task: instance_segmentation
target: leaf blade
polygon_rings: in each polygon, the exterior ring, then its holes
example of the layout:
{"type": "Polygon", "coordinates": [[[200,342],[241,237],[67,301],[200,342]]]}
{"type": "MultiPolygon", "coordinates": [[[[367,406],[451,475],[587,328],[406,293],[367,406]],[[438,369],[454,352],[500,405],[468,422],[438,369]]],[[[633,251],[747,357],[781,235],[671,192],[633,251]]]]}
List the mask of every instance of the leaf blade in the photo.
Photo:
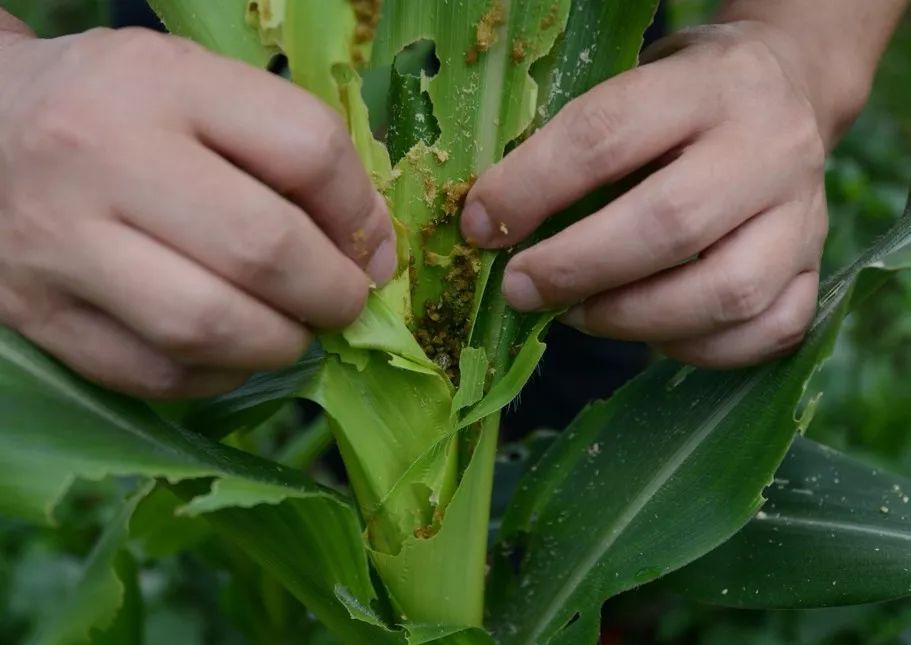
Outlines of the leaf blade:
{"type": "Polygon", "coordinates": [[[266,67],[275,52],[262,44],[255,33],[245,22],[245,13],[247,0],[222,0],[216,3],[206,0],[150,0],[149,4],[155,10],[171,33],[194,40],[216,53],[238,59],[259,67],[266,67]]]}
{"type": "Polygon", "coordinates": [[[0,512],[45,522],[60,496],[76,478],[98,479],[113,476],[138,476],[164,479],[189,491],[188,512],[204,515],[287,584],[298,598],[307,601],[332,629],[353,639],[376,637],[373,627],[352,623],[342,607],[321,601],[337,583],[344,585],[366,605],[375,597],[360,531],[360,521],[353,507],[338,495],[309,481],[303,474],[224,446],[155,415],[146,404],[103,390],[80,379],[11,331],[0,327],[0,486],[0,512]],[[264,543],[291,555],[302,544],[324,556],[322,560],[276,559],[273,552],[263,551],[264,543]],[[301,532],[280,542],[265,534],[252,539],[263,526],[281,526],[296,525],[301,532]],[[199,489],[199,480],[213,479],[217,486],[199,489]]]}
{"type": "Polygon", "coordinates": [[[66,645],[89,641],[91,632],[103,632],[113,624],[124,602],[126,589],[116,569],[116,560],[127,540],[129,521],[138,503],[150,491],[151,486],[147,485],[124,502],[102,534],[87,560],[80,580],[62,604],[52,609],[50,614],[44,617],[39,628],[28,641],[30,645],[66,645]]]}
{"type": "Polygon", "coordinates": [[[834,606],[884,601],[911,595],[911,573],[906,566],[911,548],[911,508],[908,504],[911,480],[869,466],[812,441],[798,438],[767,491],[768,502],[743,530],[719,548],[667,578],[666,584],[679,592],[702,601],[736,607],[790,609],[834,606]]]}

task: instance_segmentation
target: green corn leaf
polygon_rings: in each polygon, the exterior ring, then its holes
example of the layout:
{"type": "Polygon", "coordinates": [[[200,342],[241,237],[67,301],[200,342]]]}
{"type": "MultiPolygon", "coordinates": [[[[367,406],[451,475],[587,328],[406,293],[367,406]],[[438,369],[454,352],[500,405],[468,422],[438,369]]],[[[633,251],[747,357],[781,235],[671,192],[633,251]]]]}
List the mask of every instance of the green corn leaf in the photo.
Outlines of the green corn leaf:
{"type": "MultiPolygon", "coordinates": [[[[170,32],[193,40],[217,53],[242,60],[258,67],[266,67],[275,53],[274,49],[263,45],[254,31],[249,28],[244,19],[247,0],[219,0],[215,2],[208,0],[149,0],[149,4],[158,14],[170,32]]],[[[264,0],[263,4],[268,5],[270,0],[264,0]]]]}
{"type": "Polygon", "coordinates": [[[561,436],[523,482],[503,521],[499,556],[491,592],[496,633],[504,643],[547,642],[578,615],[596,611],[604,599],[678,569],[722,544],[750,520],[762,504],[761,491],[772,479],[797,430],[806,427],[814,407],[810,405],[801,419],[794,416],[807,382],[830,351],[841,322],[852,304],[868,296],[893,271],[911,266],[911,214],[906,214],[895,228],[856,264],[834,277],[823,288],[819,312],[805,345],[791,358],[746,370],[724,373],[688,369],[667,360],[653,367],[606,402],[591,405],[561,436]]]}
{"type": "Polygon", "coordinates": [[[605,80],[635,66],[643,40],[643,34],[655,15],[658,3],[650,0],[631,2],[616,1],[598,2],[574,0],[571,4],[571,9],[564,34],[545,59],[536,66],[533,74],[540,87],[536,120],[539,127],[555,116],[569,101],[587,92],[605,80]]]}
{"type": "Polygon", "coordinates": [[[294,366],[281,370],[256,374],[238,389],[220,396],[190,403],[177,417],[182,425],[196,432],[215,439],[221,439],[238,430],[256,428],[274,415],[285,405],[294,399],[307,383],[317,375],[326,354],[318,344],[314,344],[294,366]]]}
{"type": "Polygon", "coordinates": [[[435,625],[410,624],[405,627],[407,631],[407,645],[493,645],[494,641],[487,632],[476,628],[447,627],[435,625]]]}
{"type": "Polygon", "coordinates": [[[78,378],[9,330],[0,330],[0,498],[0,513],[39,522],[49,520],[58,500],[76,478],[98,479],[118,475],[161,478],[177,485],[187,503],[182,512],[193,517],[202,514],[223,534],[238,543],[337,633],[354,642],[372,636],[374,629],[352,622],[343,606],[334,601],[332,588],[341,583],[367,606],[375,598],[355,509],[337,495],[310,482],[302,474],[227,447],[157,417],[145,404],[106,392],[78,378]],[[215,480],[211,488],[197,480],[215,480]]]}
{"type": "MultiPolygon", "coordinates": [[[[51,608],[50,614],[43,617],[39,629],[27,642],[31,645],[67,645],[89,642],[90,638],[112,629],[129,631],[129,627],[122,623],[118,625],[114,623],[126,599],[127,590],[121,577],[117,570],[119,557],[129,558],[121,552],[128,536],[129,521],[138,503],[149,491],[151,487],[147,486],[124,503],[107,527],[87,560],[84,571],[76,586],[61,605],[51,608]]],[[[126,578],[129,573],[129,564],[123,560],[119,565],[126,578]]]]}
{"type": "MultiPolygon", "coordinates": [[[[393,150],[400,159],[386,187],[379,148],[363,127],[370,121],[357,92],[347,102],[336,97],[355,81],[358,56],[351,54],[351,35],[357,30],[350,3],[334,0],[313,8],[306,2],[287,10],[283,24],[284,46],[296,81],[346,114],[357,147],[380,188],[385,188],[405,239],[410,270],[379,296],[372,296],[362,319],[340,335],[322,338],[329,355],[320,378],[304,391],[330,414],[355,493],[367,523],[374,559],[398,609],[412,621],[479,626],[481,617],[484,559],[484,531],[473,528],[486,521],[487,503],[453,501],[464,468],[460,491],[473,490],[472,499],[490,497],[475,487],[490,484],[492,457],[483,465],[471,454],[472,440],[464,442],[458,432],[460,411],[483,403],[488,362],[481,349],[459,356],[476,290],[474,275],[482,264],[478,254],[460,245],[455,217],[472,177],[501,157],[507,144],[533,121],[536,93],[528,71],[532,62],[547,53],[563,25],[559,19],[543,30],[539,23],[555,3],[529,2],[520,7],[488,0],[461,0],[451,3],[385,2],[372,63],[392,66],[398,53],[420,38],[432,41],[442,65],[439,74],[418,84],[392,83],[415,97],[417,108],[406,112],[416,121],[432,116],[440,132],[433,146],[419,140],[398,113],[395,129],[413,145],[393,140],[393,150]],[[427,355],[408,328],[422,325],[427,302],[443,299],[447,288],[459,288],[463,310],[442,326],[416,338],[441,338],[448,333],[456,349],[427,355]],[[436,602],[413,576],[446,578],[445,572],[468,578],[472,583],[443,603],[436,602]],[[466,558],[459,567],[439,548],[450,540],[466,558]],[[457,365],[467,367],[456,396],[449,381],[457,365]],[[434,104],[429,115],[423,89],[434,104]],[[512,51],[521,39],[522,57],[512,51]],[[401,282],[408,284],[408,295],[403,299],[401,282]]],[[[480,437],[480,446],[497,440],[495,435],[480,437]]],[[[502,407],[514,393],[498,394],[502,407]]],[[[569,4],[564,0],[557,8],[565,14],[569,4]]]]}
{"type": "Polygon", "coordinates": [[[0,512],[38,522],[49,521],[55,504],[76,478],[96,479],[119,475],[161,477],[173,481],[211,477],[233,477],[283,485],[332,500],[342,506],[343,502],[331,493],[317,487],[298,474],[279,468],[190,432],[157,416],[146,404],[98,388],[78,377],[9,329],[0,328],[0,446],[0,512]]]}
{"type": "MultiPolygon", "coordinates": [[[[388,354],[368,352],[362,368],[346,362],[339,356],[330,356],[316,379],[305,388],[304,395],[320,404],[331,418],[336,432],[337,441],[345,461],[351,484],[368,520],[389,497],[400,477],[448,432],[452,396],[445,380],[437,373],[430,374],[402,367],[402,363],[391,364],[388,354]]],[[[445,493],[438,489],[433,492],[445,497],[445,493]]]]}
{"type": "Polygon", "coordinates": [[[457,506],[463,490],[475,490],[475,498],[488,499],[492,466],[493,451],[481,465],[473,451],[497,440],[472,427],[476,423],[495,434],[497,412],[512,400],[534,369],[545,347],[539,339],[551,317],[518,317],[508,312],[499,291],[502,263],[494,270],[494,254],[473,252],[459,237],[457,214],[474,177],[501,158],[509,146],[539,119],[558,107],[564,91],[554,79],[582,64],[591,65],[586,83],[634,63],[640,39],[655,7],[651,1],[638,11],[592,10],[569,0],[454,0],[450,2],[388,0],[377,24],[376,3],[351,3],[341,0],[305,0],[287,5],[259,27],[265,41],[278,43],[289,58],[294,81],[325,100],[345,117],[363,162],[392,205],[402,243],[403,269],[393,284],[372,297],[361,320],[345,332],[320,339],[329,355],[318,377],[303,392],[327,410],[366,524],[374,559],[398,609],[411,620],[449,624],[479,625],[484,561],[483,530],[470,537],[466,528],[486,522],[487,503],[457,506]],[[373,140],[356,70],[363,65],[390,69],[392,88],[410,100],[394,111],[389,143],[396,163],[394,170],[384,147],[373,140]],[[452,568],[445,555],[459,552],[467,558],[461,571],[476,589],[435,604],[412,576],[446,579],[452,568]],[[441,67],[433,78],[401,78],[396,69],[396,58],[407,47],[420,40],[432,42],[441,67]],[[621,50],[603,46],[604,35],[623,28],[633,33],[621,50]],[[572,34],[552,60],[545,61],[573,12],[572,34]],[[540,97],[531,67],[544,59],[535,75],[549,79],[546,98],[540,97]]]}
{"type": "Polygon", "coordinates": [[[345,643],[398,643],[400,639],[398,635],[364,622],[352,620],[348,609],[337,599],[335,591],[340,585],[363,606],[369,607],[374,598],[363,544],[352,515],[336,513],[305,498],[293,498],[283,486],[233,479],[219,479],[206,495],[193,481],[179,484],[173,490],[189,501],[177,514],[192,517],[203,516],[219,537],[238,546],[267,573],[295,596],[345,643]]]}
{"type": "Polygon", "coordinates": [[[151,493],[141,500],[132,516],[130,524],[130,542],[132,550],[147,558],[160,558],[173,555],[195,548],[213,536],[212,527],[203,519],[178,515],[178,511],[186,503],[165,485],[158,485],[151,493]]]}
{"type": "Polygon", "coordinates": [[[706,602],[744,608],[808,608],[877,602],[911,595],[911,572],[907,566],[911,547],[911,480],[864,464],[824,446],[798,438],[765,494],[768,500],[753,520],[737,535],[717,549],[667,578],[666,583],[681,593],[706,602]]]}
{"type": "Polygon", "coordinates": [[[145,605],[139,578],[139,566],[128,549],[120,549],[114,563],[114,571],[123,588],[123,596],[122,601],[113,623],[104,631],[96,635],[92,635],[91,645],[121,645],[127,643],[140,645],[145,642],[145,605]]]}
{"type": "Polygon", "coordinates": [[[286,4],[283,20],[284,41],[283,48],[288,56],[293,80],[341,112],[347,111],[340,95],[338,73],[341,68],[357,66],[369,59],[373,35],[358,36],[359,29],[366,29],[372,32],[370,16],[359,17],[349,0],[295,0],[286,4]]]}
{"type": "Polygon", "coordinates": [[[564,25],[569,5],[568,0],[554,1],[503,2],[499,0],[460,0],[444,3],[415,0],[389,0],[384,5],[371,64],[375,66],[390,65],[405,47],[420,40],[432,41],[441,66],[438,74],[423,83],[433,106],[433,115],[441,133],[433,145],[418,144],[396,165],[396,177],[387,193],[394,207],[396,217],[407,226],[412,276],[412,310],[416,322],[424,317],[426,305],[441,299],[452,273],[449,262],[455,248],[461,241],[455,216],[472,179],[503,156],[507,145],[532,124],[538,91],[529,74],[530,66],[549,51],[564,25]]]}
{"type": "Polygon", "coordinates": [[[493,417],[486,420],[478,432],[478,442],[459,487],[445,511],[445,519],[433,535],[407,538],[397,554],[373,553],[373,560],[400,609],[408,608],[409,614],[401,616],[402,622],[432,623],[463,626],[478,626],[482,625],[484,596],[474,591],[483,589],[486,570],[486,541],[493,473],[492,466],[496,450],[498,418],[493,417]],[[415,584],[415,579],[405,575],[411,567],[434,572],[435,578],[420,578],[425,584],[415,584]]]}
{"type": "Polygon", "coordinates": [[[422,90],[422,78],[408,73],[399,73],[397,65],[390,65],[391,80],[388,98],[390,119],[388,137],[390,157],[393,164],[398,164],[417,143],[422,142],[427,146],[432,146],[440,134],[439,127],[433,114],[433,106],[428,94],[422,90]]]}

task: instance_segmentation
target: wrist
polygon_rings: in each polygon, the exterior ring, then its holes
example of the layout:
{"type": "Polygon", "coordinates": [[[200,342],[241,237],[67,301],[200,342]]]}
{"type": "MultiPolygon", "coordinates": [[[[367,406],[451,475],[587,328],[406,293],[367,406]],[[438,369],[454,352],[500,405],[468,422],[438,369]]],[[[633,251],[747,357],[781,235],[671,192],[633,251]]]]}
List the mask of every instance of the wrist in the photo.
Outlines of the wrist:
{"type": "Polygon", "coordinates": [[[765,45],[774,56],[795,85],[803,90],[816,116],[820,134],[827,147],[831,149],[859,114],[868,99],[876,65],[868,65],[855,53],[817,41],[810,35],[794,34],[772,21],[744,18],[736,13],[722,11],[716,21],[739,26],[765,45]]]}

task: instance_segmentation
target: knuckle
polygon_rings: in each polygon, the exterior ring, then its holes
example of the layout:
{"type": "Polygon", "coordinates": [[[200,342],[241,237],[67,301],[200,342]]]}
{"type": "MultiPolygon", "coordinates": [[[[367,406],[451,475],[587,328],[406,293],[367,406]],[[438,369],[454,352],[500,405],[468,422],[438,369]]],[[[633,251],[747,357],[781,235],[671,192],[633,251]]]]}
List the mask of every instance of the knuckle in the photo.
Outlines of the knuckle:
{"type": "Polygon", "coordinates": [[[731,81],[719,85],[722,102],[732,110],[755,110],[756,98],[771,97],[784,100],[777,103],[784,105],[793,97],[793,85],[776,54],[765,41],[757,37],[738,34],[721,39],[717,44],[715,54],[721,74],[731,81]]]}
{"type": "Polygon", "coordinates": [[[179,398],[187,388],[190,375],[189,369],[165,358],[160,360],[152,361],[139,370],[141,375],[134,389],[145,398],[160,400],[179,398]]]}
{"type": "Polygon", "coordinates": [[[291,217],[277,218],[277,222],[259,226],[256,230],[244,238],[234,250],[229,271],[245,284],[273,283],[286,277],[286,272],[290,259],[301,249],[303,241],[292,223],[291,217]]]}
{"type": "Polygon", "coordinates": [[[9,327],[22,333],[26,331],[26,329],[34,324],[34,317],[26,303],[25,299],[19,297],[15,294],[5,294],[3,290],[0,290],[0,324],[9,327]]]}
{"type": "Polygon", "coordinates": [[[0,324],[5,324],[34,339],[40,339],[45,337],[49,334],[64,311],[64,307],[62,301],[44,289],[35,286],[20,290],[14,290],[9,285],[6,289],[0,286],[0,324]]]}
{"type": "Polygon", "coordinates": [[[349,133],[338,116],[328,108],[321,108],[316,118],[312,120],[309,128],[301,130],[301,134],[307,138],[301,145],[296,146],[297,151],[306,155],[306,165],[309,184],[318,186],[331,183],[336,176],[340,166],[339,162],[345,158],[351,152],[352,144],[349,133]]]}
{"type": "Polygon", "coordinates": [[[180,319],[176,319],[165,326],[160,332],[160,343],[166,350],[175,355],[188,358],[213,356],[222,348],[233,341],[233,337],[228,316],[224,305],[213,298],[206,301],[200,301],[180,319]]]}
{"type": "Polygon", "coordinates": [[[700,210],[694,207],[692,198],[683,190],[675,190],[669,187],[653,188],[648,192],[649,202],[646,212],[645,233],[650,244],[661,256],[677,261],[685,259],[703,250],[700,246],[701,232],[699,222],[695,214],[700,210]]]}
{"type": "Polygon", "coordinates": [[[95,148],[98,144],[97,130],[91,110],[84,108],[82,98],[76,94],[60,92],[47,95],[33,106],[26,127],[19,128],[14,139],[15,150],[29,158],[45,159],[49,156],[54,156],[77,152],[81,153],[95,148]]]}
{"type": "Polygon", "coordinates": [[[112,39],[117,39],[117,31],[106,27],[95,27],[75,36],[66,37],[59,42],[66,43],[59,51],[59,64],[64,67],[71,67],[80,68],[87,65],[92,65],[110,50],[112,39]]]}
{"type": "Polygon", "coordinates": [[[589,96],[583,96],[573,100],[567,107],[566,114],[563,121],[566,139],[570,149],[579,152],[584,170],[591,172],[600,173],[609,161],[618,156],[618,143],[621,139],[618,135],[622,124],[622,117],[613,101],[603,101],[597,91],[589,96]]]}
{"type": "Polygon", "coordinates": [[[3,221],[0,231],[0,270],[12,271],[33,270],[40,266],[40,259],[51,255],[56,259],[60,243],[71,244],[72,240],[67,234],[63,233],[57,213],[45,205],[38,194],[40,189],[25,186],[21,184],[11,188],[3,198],[5,208],[0,209],[0,217],[3,221]]]}
{"type": "Polygon", "coordinates": [[[769,300],[761,282],[757,277],[749,273],[743,271],[725,274],[715,288],[716,310],[717,323],[730,324],[741,323],[751,320],[764,312],[769,304],[769,300]]]}
{"type": "Polygon", "coordinates": [[[804,220],[801,229],[801,237],[803,241],[801,252],[804,257],[813,259],[816,267],[824,248],[829,232],[829,218],[827,202],[824,194],[817,194],[809,199],[803,216],[804,220]]]}
{"type": "Polygon", "coordinates": [[[828,212],[828,208],[823,197],[821,207],[816,211],[817,215],[813,219],[812,229],[810,236],[812,247],[815,253],[819,255],[824,247],[829,234],[830,224],[828,212]]]}
{"type": "Polygon", "coordinates": [[[129,64],[133,61],[140,61],[147,66],[153,62],[158,63],[191,53],[196,50],[196,46],[189,41],[171,36],[140,28],[128,28],[114,31],[114,40],[113,46],[119,59],[129,64]]]}
{"type": "Polygon", "coordinates": [[[825,161],[827,154],[827,149],[816,118],[809,104],[805,102],[797,110],[797,114],[791,128],[789,128],[789,136],[788,141],[790,149],[786,151],[790,158],[801,159],[810,174],[814,178],[820,177],[824,174],[825,161]]]}
{"type": "Polygon", "coordinates": [[[771,69],[778,68],[777,59],[767,44],[759,38],[730,34],[728,38],[719,41],[719,47],[716,51],[722,64],[730,71],[746,79],[760,79],[771,69]]]}
{"type": "Polygon", "coordinates": [[[574,303],[582,300],[584,289],[582,270],[575,258],[570,254],[561,254],[547,257],[546,269],[541,261],[535,262],[536,270],[532,270],[531,265],[521,269],[529,275],[544,297],[546,301],[556,303],[574,303]]]}

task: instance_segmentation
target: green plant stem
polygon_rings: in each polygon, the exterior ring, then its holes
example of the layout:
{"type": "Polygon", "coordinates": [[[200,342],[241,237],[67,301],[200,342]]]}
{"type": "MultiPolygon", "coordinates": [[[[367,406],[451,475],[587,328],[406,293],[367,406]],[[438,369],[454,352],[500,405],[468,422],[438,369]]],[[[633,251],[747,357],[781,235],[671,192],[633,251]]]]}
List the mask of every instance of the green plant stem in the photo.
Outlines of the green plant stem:
{"type": "MultiPolygon", "coordinates": [[[[510,364],[510,355],[511,345],[515,340],[518,324],[516,313],[509,307],[497,288],[495,297],[491,298],[483,306],[487,309],[482,313],[483,325],[481,331],[481,345],[485,350],[493,370],[494,378],[498,378],[505,374],[510,364]]],[[[490,284],[499,284],[502,280],[507,258],[499,254],[493,261],[493,266],[488,280],[490,284]]]]}
{"type": "Polygon", "coordinates": [[[487,417],[466,431],[476,430],[478,439],[469,465],[464,474],[458,491],[448,507],[440,532],[428,539],[419,540],[406,544],[396,557],[374,552],[374,561],[393,597],[402,622],[472,627],[482,627],[484,611],[484,595],[487,563],[486,552],[491,496],[500,417],[498,413],[487,417]]]}
{"type": "Polygon", "coordinates": [[[483,627],[484,599],[487,565],[487,545],[491,502],[493,490],[494,468],[498,442],[501,416],[499,412],[479,422],[479,442],[475,449],[474,459],[479,459],[480,473],[474,486],[471,519],[463,528],[466,534],[467,548],[465,552],[467,557],[467,564],[473,567],[474,586],[466,590],[466,594],[469,598],[470,604],[474,608],[476,620],[467,625],[483,627]]]}
{"type": "Polygon", "coordinates": [[[309,468],[317,458],[331,446],[334,440],[329,422],[327,417],[322,416],[305,428],[276,455],[276,461],[290,467],[303,470],[309,468]]]}

